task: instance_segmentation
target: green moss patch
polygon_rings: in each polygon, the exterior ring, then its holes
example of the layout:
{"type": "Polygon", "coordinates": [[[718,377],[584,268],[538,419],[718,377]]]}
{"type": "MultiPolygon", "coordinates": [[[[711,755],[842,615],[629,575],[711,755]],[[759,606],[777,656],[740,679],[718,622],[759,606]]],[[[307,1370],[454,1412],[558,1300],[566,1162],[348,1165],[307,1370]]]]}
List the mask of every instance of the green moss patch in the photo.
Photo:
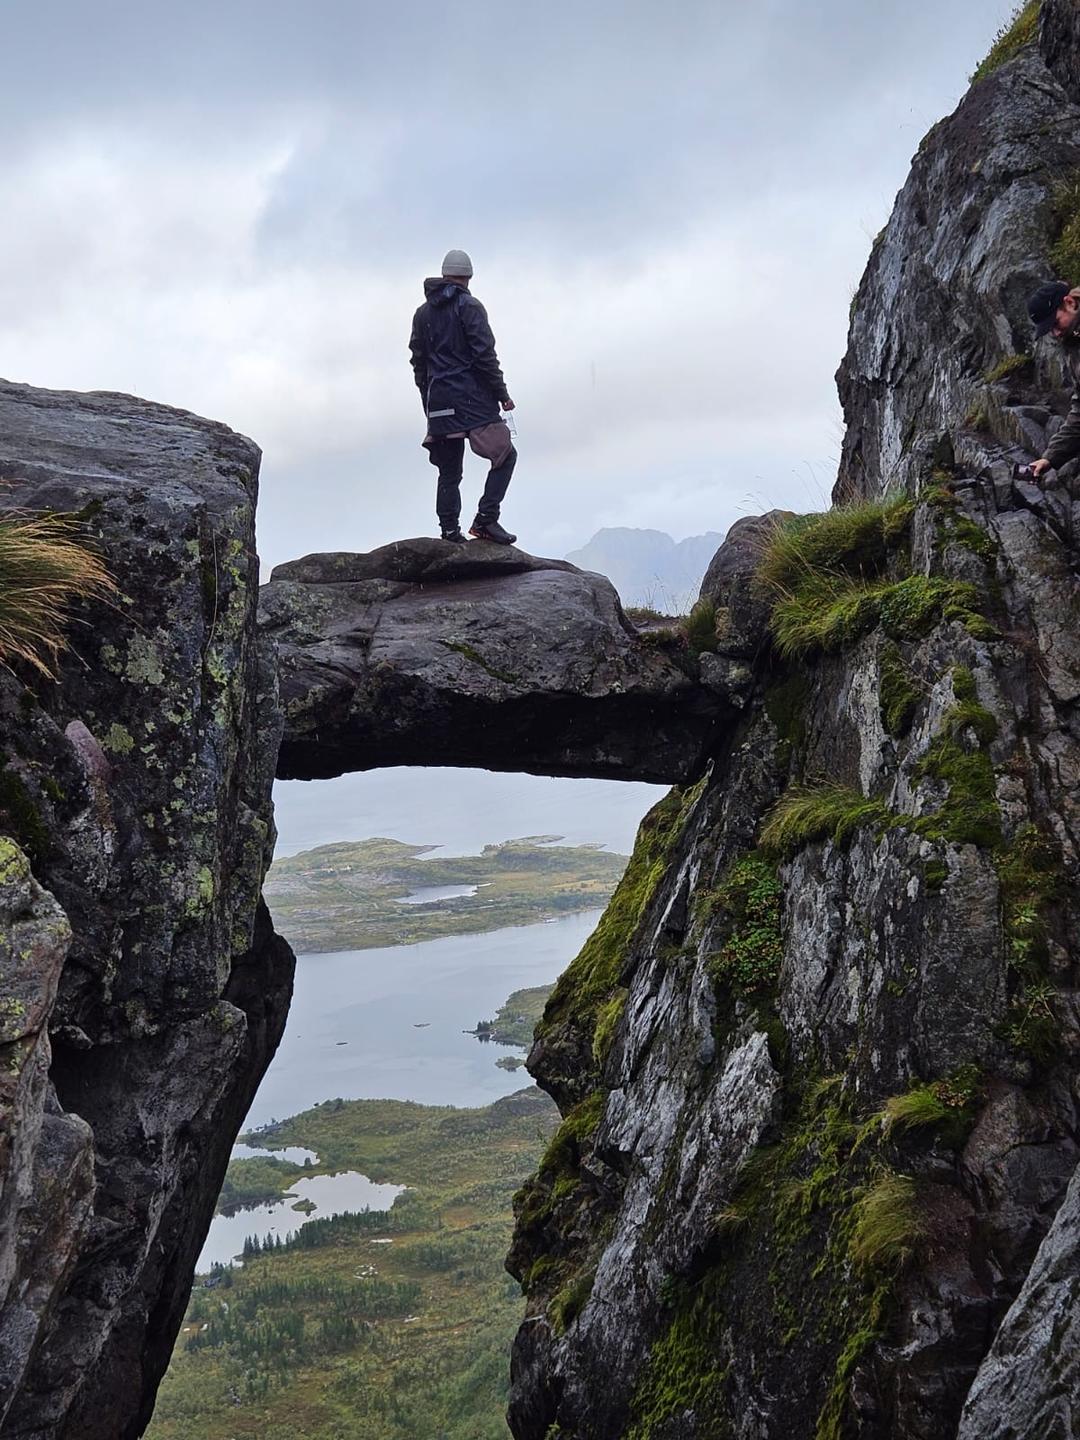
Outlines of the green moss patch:
{"type": "Polygon", "coordinates": [[[0,756],[0,830],[14,839],[34,866],[40,864],[48,855],[52,847],[52,842],[39,805],[22,779],[0,756]]]}
{"type": "Polygon", "coordinates": [[[802,847],[815,841],[830,840],[841,847],[849,844],[858,830],[865,826],[883,827],[893,823],[895,818],[881,801],[866,797],[847,787],[829,784],[790,787],[766,818],[761,830],[760,843],[765,854],[777,859],[789,859],[802,847]]]}
{"type": "Polygon", "coordinates": [[[1033,364],[1033,357],[1027,353],[1020,353],[1006,356],[984,374],[984,380],[990,384],[996,383],[1016,373],[1029,367],[1033,364]]]}
{"type": "Polygon", "coordinates": [[[974,678],[966,667],[956,667],[951,674],[956,703],[943,716],[941,731],[914,772],[916,778],[929,778],[947,786],[947,798],[937,811],[910,821],[915,832],[928,838],[998,850],[1003,842],[994,767],[984,747],[997,735],[998,727],[994,716],[977,702],[974,678]]]}
{"type": "Polygon", "coordinates": [[[569,1021],[587,1032],[592,1047],[601,1007],[611,999],[619,984],[630,943],[666,870],[669,854],[680,834],[684,820],[701,792],[701,784],[685,791],[676,786],[641,821],[630,862],[594,932],[557,982],[536,1032],[538,1039],[551,1033],[556,1026],[569,1021]]]}
{"type": "Polygon", "coordinates": [[[735,1433],[734,1396],[728,1392],[728,1362],[741,1325],[754,1329],[753,1345],[777,1354],[798,1339],[822,1370],[815,1440],[840,1440],[846,1433],[851,1374],[868,1347],[887,1332],[898,1277],[919,1250],[924,1224],[915,1184],[883,1150],[887,1139],[877,1118],[859,1119],[839,1077],[807,1080],[777,1143],[758,1150],[744,1168],[733,1197],[716,1216],[717,1252],[704,1272],[667,1285],[661,1298],[672,1313],[654,1344],[634,1394],[627,1440],[660,1440],[672,1418],[693,1411],[696,1433],[724,1438],[735,1433]],[[757,1273],[760,1265],[768,1265],[767,1285],[757,1273]]]}
{"type": "Polygon", "coordinates": [[[978,595],[974,585],[937,576],[912,575],[896,581],[883,580],[865,581],[840,575],[821,574],[807,577],[797,591],[778,600],[772,611],[771,628],[781,654],[788,658],[842,650],[878,626],[896,640],[920,638],[939,622],[957,619],[969,627],[984,628],[987,624],[977,610],[978,595]]]}

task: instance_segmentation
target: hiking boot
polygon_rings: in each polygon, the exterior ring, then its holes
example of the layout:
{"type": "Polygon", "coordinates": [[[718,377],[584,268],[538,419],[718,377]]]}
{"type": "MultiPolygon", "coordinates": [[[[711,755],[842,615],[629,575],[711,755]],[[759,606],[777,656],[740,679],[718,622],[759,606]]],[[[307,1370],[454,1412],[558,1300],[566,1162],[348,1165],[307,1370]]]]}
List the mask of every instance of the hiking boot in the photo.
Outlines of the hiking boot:
{"type": "Polygon", "coordinates": [[[442,529],[441,534],[442,540],[455,544],[463,544],[467,543],[467,539],[458,525],[450,529],[442,529]]]}
{"type": "Polygon", "coordinates": [[[470,528],[469,534],[476,539],[504,545],[512,545],[516,542],[517,536],[508,532],[496,521],[484,521],[478,516],[470,528]]]}

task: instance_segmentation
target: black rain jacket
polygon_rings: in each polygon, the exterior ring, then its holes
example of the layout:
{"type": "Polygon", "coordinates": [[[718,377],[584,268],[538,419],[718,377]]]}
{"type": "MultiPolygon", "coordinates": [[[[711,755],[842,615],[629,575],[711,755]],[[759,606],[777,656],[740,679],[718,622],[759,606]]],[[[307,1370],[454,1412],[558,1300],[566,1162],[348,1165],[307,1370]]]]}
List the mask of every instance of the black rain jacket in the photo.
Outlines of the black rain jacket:
{"type": "Polygon", "coordinates": [[[509,397],[495,349],[495,343],[484,306],[462,284],[439,277],[424,280],[426,303],[415,312],[410,343],[411,361],[428,419],[429,434],[434,437],[465,432],[500,420],[500,404],[509,397]]]}

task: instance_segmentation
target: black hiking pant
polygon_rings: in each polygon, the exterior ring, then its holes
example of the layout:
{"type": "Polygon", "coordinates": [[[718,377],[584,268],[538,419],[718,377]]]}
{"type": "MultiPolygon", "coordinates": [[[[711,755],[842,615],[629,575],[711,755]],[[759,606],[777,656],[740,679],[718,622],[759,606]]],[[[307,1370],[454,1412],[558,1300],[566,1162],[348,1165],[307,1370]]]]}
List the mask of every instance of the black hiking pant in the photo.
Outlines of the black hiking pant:
{"type": "MultiPolygon", "coordinates": [[[[461,509],[460,487],[463,473],[465,437],[449,438],[433,438],[428,444],[429,461],[438,468],[436,507],[441,529],[445,532],[458,528],[461,509]]],[[[500,513],[500,507],[511,479],[517,458],[516,449],[511,445],[508,453],[499,465],[491,467],[487,476],[484,491],[477,509],[477,518],[486,524],[498,520],[500,513]]]]}

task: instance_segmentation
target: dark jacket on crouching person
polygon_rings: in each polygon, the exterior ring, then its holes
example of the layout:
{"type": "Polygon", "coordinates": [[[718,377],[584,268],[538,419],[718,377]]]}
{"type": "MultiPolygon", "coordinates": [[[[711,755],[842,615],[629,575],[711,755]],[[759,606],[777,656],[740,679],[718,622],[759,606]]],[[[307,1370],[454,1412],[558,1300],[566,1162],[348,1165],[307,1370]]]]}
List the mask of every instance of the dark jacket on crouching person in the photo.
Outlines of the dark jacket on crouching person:
{"type": "Polygon", "coordinates": [[[1073,335],[1062,341],[1062,358],[1071,375],[1074,385],[1068,415],[1049,443],[1044,453],[1044,457],[1053,469],[1059,469],[1070,460],[1080,455],[1080,336],[1073,335]]]}
{"type": "Polygon", "coordinates": [[[435,276],[424,281],[425,302],[414,314],[410,344],[411,362],[427,419],[427,433],[423,442],[440,474],[435,505],[444,536],[458,531],[464,442],[467,437],[473,451],[491,464],[475,523],[495,523],[518,456],[499,407],[510,400],[485,308],[460,281],[435,276]]]}

